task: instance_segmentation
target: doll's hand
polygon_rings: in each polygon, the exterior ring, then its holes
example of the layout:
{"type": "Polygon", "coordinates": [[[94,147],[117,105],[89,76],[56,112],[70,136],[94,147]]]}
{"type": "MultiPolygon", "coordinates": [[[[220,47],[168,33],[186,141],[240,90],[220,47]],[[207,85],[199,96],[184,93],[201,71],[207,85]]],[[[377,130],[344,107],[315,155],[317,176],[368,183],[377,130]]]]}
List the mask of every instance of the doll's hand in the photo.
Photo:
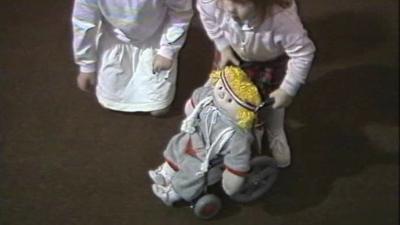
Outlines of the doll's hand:
{"type": "Polygon", "coordinates": [[[193,103],[192,105],[192,100],[190,99],[188,100],[187,101],[184,108],[184,112],[186,116],[188,116],[193,112],[194,108],[193,103]]]}
{"type": "Polygon", "coordinates": [[[283,108],[287,107],[291,104],[293,97],[294,96],[289,95],[287,92],[282,89],[278,88],[278,89],[272,92],[269,96],[272,98],[274,98],[274,103],[272,106],[273,109],[283,108]]]}
{"type": "Polygon", "coordinates": [[[236,175],[232,173],[225,169],[222,176],[222,185],[223,189],[227,195],[232,195],[239,191],[244,182],[244,177],[236,175]]]}
{"type": "Polygon", "coordinates": [[[95,72],[87,73],[80,72],[77,77],[77,85],[80,90],[87,92],[93,92],[94,87],[96,83],[96,74],[95,72]]]}
{"type": "Polygon", "coordinates": [[[157,55],[154,57],[153,64],[153,74],[158,73],[162,71],[170,69],[172,66],[173,62],[172,60],[159,55],[157,55]]]}
{"type": "Polygon", "coordinates": [[[219,68],[221,69],[225,67],[229,62],[237,66],[241,65],[240,64],[240,62],[238,58],[234,55],[233,51],[230,46],[229,46],[220,52],[220,57],[219,68]]]}

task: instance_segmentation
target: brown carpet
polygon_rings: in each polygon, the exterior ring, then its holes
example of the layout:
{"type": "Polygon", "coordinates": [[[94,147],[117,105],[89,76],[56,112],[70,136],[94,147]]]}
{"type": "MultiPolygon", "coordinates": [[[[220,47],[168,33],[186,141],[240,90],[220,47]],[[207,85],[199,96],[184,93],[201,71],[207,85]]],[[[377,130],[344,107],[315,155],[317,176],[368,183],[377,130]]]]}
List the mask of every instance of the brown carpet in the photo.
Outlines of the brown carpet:
{"type": "Polygon", "coordinates": [[[308,83],[296,98],[287,115],[287,130],[293,150],[293,165],[281,172],[278,180],[268,195],[251,204],[237,204],[223,196],[224,209],[213,221],[206,222],[196,219],[189,207],[168,208],[152,195],[146,171],[162,161],[161,152],[171,136],[178,131],[184,101],[193,89],[204,82],[210,67],[212,48],[196,17],[193,22],[186,45],[181,54],[178,91],[172,111],[166,118],[155,118],[142,114],[126,114],[103,110],[91,95],[79,91],[75,85],[76,67],[72,62],[70,18],[72,1],[28,0],[1,0],[0,12],[0,225],[122,225],[126,224],[151,225],[200,224],[255,225],[398,225],[399,172],[398,77],[398,1],[394,0],[324,0],[302,0],[298,2],[305,24],[318,48],[316,60],[308,83]]]}

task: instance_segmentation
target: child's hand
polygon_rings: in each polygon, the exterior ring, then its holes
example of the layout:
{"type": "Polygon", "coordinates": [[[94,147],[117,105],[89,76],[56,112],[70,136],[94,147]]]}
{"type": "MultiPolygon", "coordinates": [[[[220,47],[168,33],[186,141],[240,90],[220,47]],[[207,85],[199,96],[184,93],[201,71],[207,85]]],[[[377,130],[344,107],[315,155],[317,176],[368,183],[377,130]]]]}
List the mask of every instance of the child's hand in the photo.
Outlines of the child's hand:
{"type": "Polygon", "coordinates": [[[241,65],[240,64],[240,62],[238,58],[234,55],[233,51],[229,45],[228,47],[221,51],[220,53],[220,57],[219,68],[221,69],[225,67],[229,62],[237,66],[241,65]]]}
{"type": "Polygon", "coordinates": [[[77,77],[77,85],[80,90],[87,92],[92,92],[96,83],[96,74],[95,72],[87,73],[80,72],[77,77]]]}
{"type": "Polygon", "coordinates": [[[153,74],[161,72],[161,71],[170,69],[172,66],[173,62],[172,60],[159,55],[157,55],[154,57],[153,66],[153,74]]]}
{"type": "Polygon", "coordinates": [[[287,107],[291,104],[293,97],[294,96],[289,95],[287,92],[282,89],[278,88],[278,89],[272,92],[269,96],[272,98],[274,98],[274,103],[272,106],[273,109],[283,108],[287,107]]]}
{"type": "Polygon", "coordinates": [[[236,175],[232,173],[225,169],[222,176],[222,185],[223,189],[227,195],[232,195],[239,191],[244,182],[244,177],[236,175]]]}

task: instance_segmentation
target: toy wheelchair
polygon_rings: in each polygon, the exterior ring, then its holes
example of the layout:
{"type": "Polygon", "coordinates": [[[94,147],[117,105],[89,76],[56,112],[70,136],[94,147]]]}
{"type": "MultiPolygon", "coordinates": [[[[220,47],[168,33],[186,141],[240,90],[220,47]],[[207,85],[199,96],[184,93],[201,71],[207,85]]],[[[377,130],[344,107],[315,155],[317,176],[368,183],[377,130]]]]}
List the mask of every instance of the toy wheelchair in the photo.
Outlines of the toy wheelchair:
{"type": "MultiPolygon", "coordinates": [[[[276,180],[278,175],[279,170],[275,160],[268,156],[260,155],[262,156],[257,156],[251,159],[250,164],[250,170],[240,191],[229,197],[233,200],[240,203],[248,203],[258,199],[268,192],[276,180]]],[[[220,198],[213,194],[207,192],[208,187],[217,183],[222,180],[222,173],[224,169],[223,162],[223,158],[222,156],[210,161],[210,169],[206,174],[204,179],[206,179],[206,186],[202,196],[201,196],[194,201],[191,206],[193,209],[196,216],[201,219],[209,219],[215,216],[220,211],[222,206],[220,198]]],[[[272,105],[273,99],[265,104],[267,105],[272,105]]]]}
{"type": "MultiPolygon", "coordinates": [[[[271,188],[277,177],[278,171],[275,160],[267,156],[257,156],[251,160],[251,169],[245,180],[245,182],[239,192],[234,195],[230,196],[230,198],[239,203],[246,203],[251,202],[263,196],[271,188]]],[[[199,218],[204,219],[209,219],[215,216],[221,210],[221,199],[214,194],[208,193],[205,189],[205,194],[198,198],[191,206],[194,210],[194,214],[199,218]]],[[[223,169],[223,166],[215,166],[208,171],[207,180],[209,186],[214,184],[220,181],[223,169]]]]}

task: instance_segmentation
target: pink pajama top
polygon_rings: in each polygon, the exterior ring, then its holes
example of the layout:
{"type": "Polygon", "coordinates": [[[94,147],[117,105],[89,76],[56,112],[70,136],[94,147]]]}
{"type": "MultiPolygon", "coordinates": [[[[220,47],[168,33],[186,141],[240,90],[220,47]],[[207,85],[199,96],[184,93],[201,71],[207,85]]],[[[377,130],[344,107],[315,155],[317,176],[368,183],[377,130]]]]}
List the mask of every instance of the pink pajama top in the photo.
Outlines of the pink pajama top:
{"type": "Polygon", "coordinates": [[[275,59],[285,54],[289,57],[286,73],[280,87],[292,96],[296,94],[301,85],[305,82],[311,66],[315,50],[315,46],[308,36],[306,31],[303,26],[297,13],[297,8],[295,4],[288,8],[284,9],[278,6],[274,6],[272,10],[272,16],[267,17],[260,25],[256,26],[249,23],[243,23],[236,21],[217,4],[217,0],[197,0],[197,7],[203,25],[209,37],[214,43],[219,52],[230,45],[242,60],[249,61],[266,61],[275,59]]]}

